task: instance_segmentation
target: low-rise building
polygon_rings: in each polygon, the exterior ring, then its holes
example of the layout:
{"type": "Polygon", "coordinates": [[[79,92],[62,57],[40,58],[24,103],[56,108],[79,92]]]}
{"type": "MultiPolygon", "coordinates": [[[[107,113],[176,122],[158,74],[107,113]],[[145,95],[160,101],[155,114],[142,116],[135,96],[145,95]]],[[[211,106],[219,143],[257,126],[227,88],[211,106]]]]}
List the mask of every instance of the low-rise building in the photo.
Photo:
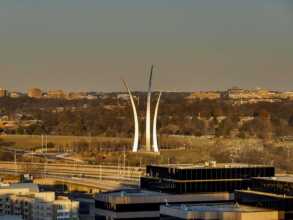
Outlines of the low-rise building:
{"type": "Polygon", "coordinates": [[[15,91],[13,91],[9,93],[9,96],[12,98],[19,98],[23,96],[23,94],[19,92],[15,91]]]}
{"type": "Polygon", "coordinates": [[[88,94],[86,98],[89,100],[97,100],[98,98],[98,96],[94,95],[88,94]]]}
{"type": "Polygon", "coordinates": [[[204,220],[253,220],[251,219],[260,220],[277,220],[282,219],[283,213],[276,210],[254,207],[252,206],[240,205],[237,203],[204,203],[202,204],[194,204],[166,205],[162,205],[160,209],[161,219],[164,220],[176,220],[180,219],[193,220],[197,219],[204,220]]]}
{"type": "Polygon", "coordinates": [[[85,92],[69,92],[66,98],[70,100],[76,100],[83,99],[87,99],[87,93],[85,92]]]}
{"type": "Polygon", "coordinates": [[[258,88],[257,89],[249,90],[242,89],[237,87],[234,87],[230,89],[221,93],[221,98],[225,100],[228,100],[235,104],[250,104],[262,102],[280,102],[284,100],[292,100],[293,98],[293,92],[289,91],[285,92],[276,91],[272,91],[258,88]]]}
{"type": "Polygon", "coordinates": [[[170,194],[161,192],[142,190],[123,190],[119,191],[101,193],[97,194],[95,198],[96,220],[105,220],[128,219],[128,220],[135,219],[160,219],[160,205],[165,204],[166,202],[170,204],[179,203],[206,202],[213,202],[232,201],[233,199],[232,194],[226,192],[218,193],[200,193],[194,194],[190,193],[182,194],[170,194]]]}
{"type": "Polygon", "coordinates": [[[8,96],[8,91],[6,89],[0,88],[0,97],[4,97],[8,96]]]}
{"type": "Polygon", "coordinates": [[[64,91],[62,90],[49,90],[47,93],[47,98],[61,99],[66,98],[66,95],[64,91]]]}
{"type": "Polygon", "coordinates": [[[206,99],[211,100],[216,100],[221,98],[221,93],[216,91],[201,91],[199,92],[194,92],[190,94],[190,95],[185,98],[188,100],[202,100],[206,99]]]}
{"type": "Polygon", "coordinates": [[[28,96],[31,98],[41,98],[42,96],[42,90],[38,88],[32,88],[28,90],[28,96]]]}

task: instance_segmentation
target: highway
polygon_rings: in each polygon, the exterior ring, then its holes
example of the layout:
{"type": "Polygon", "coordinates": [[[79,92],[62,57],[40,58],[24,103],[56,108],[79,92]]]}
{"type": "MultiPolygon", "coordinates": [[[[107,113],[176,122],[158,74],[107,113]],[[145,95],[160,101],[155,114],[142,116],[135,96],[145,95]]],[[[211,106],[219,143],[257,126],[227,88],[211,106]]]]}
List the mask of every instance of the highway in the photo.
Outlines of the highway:
{"type": "Polygon", "coordinates": [[[132,185],[138,185],[140,177],[145,174],[145,169],[138,167],[123,167],[104,165],[87,165],[83,164],[51,163],[41,163],[19,162],[16,163],[12,162],[8,162],[0,161],[0,173],[9,173],[20,174],[29,173],[36,177],[48,177],[61,178],[72,181],[74,180],[85,181],[89,183],[93,180],[96,184],[98,180],[99,181],[110,181],[115,182],[119,184],[132,185]]]}

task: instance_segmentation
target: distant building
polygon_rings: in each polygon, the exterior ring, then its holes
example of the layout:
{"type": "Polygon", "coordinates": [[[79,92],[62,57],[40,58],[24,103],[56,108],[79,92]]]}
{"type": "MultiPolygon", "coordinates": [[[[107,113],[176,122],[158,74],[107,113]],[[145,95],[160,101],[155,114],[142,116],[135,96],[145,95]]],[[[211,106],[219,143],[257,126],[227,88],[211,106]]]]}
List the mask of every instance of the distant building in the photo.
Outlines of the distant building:
{"type": "Polygon", "coordinates": [[[211,100],[216,100],[221,98],[221,96],[220,92],[212,91],[202,91],[198,92],[194,92],[190,94],[190,95],[185,98],[188,100],[202,100],[206,99],[211,100]]]}
{"type": "Polygon", "coordinates": [[[0,215],[14,215],[21,216],[25,220],[78,220],[79,202],[69,200],[67,197],[56,197],[54,192],[39,192],[38,186],[34,184],[11,184],[13,185],[4,186],[0,187],[0,215]]]}
{"type": "Polygon", "coordinates": [[[42,96],[42,90],[38,88],[32,88],[28,90],[28,96],[32,98],[41,98],[42,96]]]}
{"type": "Polygon", "coordinates": [[[71,100],[86,99],[87,99],[87,93],[85,92],[69,92],[67,96],[67,99],[71,100]]]}
{"type": "Polygon", "coordinates": [[[97,100],[98,98],[98,96],[94,95],[88,94],[86,98],[89,100],[97,100]]]}
{"type": "Polygon", "coordinates": [[[49,90],[47,93],[47,98],[62,99],[66,98],[66,95],[64,91],[62,90],[49,90]]]}
{"type": "Polygon", "coordinates": [[[229,100],[233,102],[231,103],[238,104],[250,104],[262,102],[279,102],[284,100],[293,99],[293,92],[285,92],[271,91],[259,88],[251,90],[247,90],[236,87],[234,87],[230,89],[221,93],[221,98],[225,100],[229,100]]]}
{"type": "Polygon", "coordinates": [[[4,97],[8,96],[8,91],[6,89],[0,88],[0,97],[4,97]]]}
{"type": "Polygon", "coordinates": [[[293,100],[293,91],[289,91],[285,92],[279,93],[280,98],[283,99],[293,100]]]}
{"type": "Polygon", "coordinates": [[[126,100],[128,101],[129,99],[129,95],[126,93],[120,93],[122,94],[117,94],[117,99],[126,100]]]}
{"type": "Polygon", "coordinates": [[[23,94],[19,92],[15,91],[11,91],[13,92],[10,92],[9,96],[12,98],[19,98],[23,96],[23,94]]]}

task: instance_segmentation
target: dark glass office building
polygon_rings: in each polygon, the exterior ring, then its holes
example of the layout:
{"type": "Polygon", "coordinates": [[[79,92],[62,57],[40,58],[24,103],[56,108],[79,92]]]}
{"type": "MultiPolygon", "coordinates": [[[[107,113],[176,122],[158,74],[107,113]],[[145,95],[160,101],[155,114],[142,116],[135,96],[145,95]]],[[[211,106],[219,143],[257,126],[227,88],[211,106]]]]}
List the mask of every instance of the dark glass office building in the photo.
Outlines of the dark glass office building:
{"type": "Polygon", "coordinates": [[[264,208],[268,208],[276,210],[285,211],[285,219],[293,219],[293,176],[280,176],[279,177],[263,178],[252,178],[253,183],[252,187],[248,190],[239,190],[235,191],[235,199],[238,203],[248,205],[260,207],[264,208]]]}
{"type": "Polygon", "coordinates": [[[164,204],[217,203],[234,202],[234,195],[233,193],[235,189],[248,189],[252,184],[251,177],[270,177],[275,175],[275,171],[274,167],[266,166],[235,164],[224,164],[208,163],[210,164],[198,165],[151,165],[147,166],[147,175],[141,178],[141,189],[135,190],[124,190],[104,193],[100,193],[95,196],[96,220],[140,219],[160,219],[160,206],[164,204]]]}
{"type": "Polygon", "coordinates": [[[246,189],[252,186],[252,177],[271,177],[275,175],[275,169],[271,166],[254,165],[234,164],[209,164],[207,165],[198,166],[186,165],[151,165],[147,166],[147,175],[141,178],[141,188],[145,189],[158,191],[162,192],[179,194],[188,193],[211,192],[232,192],[238,189],[246,189]]]}

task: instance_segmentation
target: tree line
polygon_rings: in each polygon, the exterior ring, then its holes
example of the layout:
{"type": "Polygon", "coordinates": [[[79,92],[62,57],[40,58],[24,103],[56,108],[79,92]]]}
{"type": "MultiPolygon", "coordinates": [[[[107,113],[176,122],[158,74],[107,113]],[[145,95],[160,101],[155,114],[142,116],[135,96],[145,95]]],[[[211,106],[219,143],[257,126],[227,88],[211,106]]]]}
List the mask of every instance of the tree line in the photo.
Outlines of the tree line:
{"type": "MultiPolygon", "coordinates": [[[[234,105],[228,102],[219,100],[186,100],[186,93],[167,93],[163,95],[159,114],[158,127],[160,134],[173,135],[199,136],[212,135],[219,137],[233,137],[235,136],[243,138],[250,137],[268,138],[289,136],[293,135],[293,102],[289,101],[274,103],[258,103],[252,104],[234,105]]],[[[116,94],[112,94],[104,98],[100,98],[96,100],[73,100],[51,99],[34,99],[25,97],[17,99],[7,98],[0,98],[0,116],[6,115],[12,118],[17,114],[22,114],[41,121],[42,122],[28,127],[19,127],[13,130],[2,128],[2,132],[16,134],[42,134],[63,135],[94,136],[131,137],[133,134],[133,120],[132,111],[128,100],[118,99],[116,94]]],[[[145,117],[145,101],[146,97],[145,93],[136,93],[139,111],[141,128],[144,129],[145,117]]]]}

